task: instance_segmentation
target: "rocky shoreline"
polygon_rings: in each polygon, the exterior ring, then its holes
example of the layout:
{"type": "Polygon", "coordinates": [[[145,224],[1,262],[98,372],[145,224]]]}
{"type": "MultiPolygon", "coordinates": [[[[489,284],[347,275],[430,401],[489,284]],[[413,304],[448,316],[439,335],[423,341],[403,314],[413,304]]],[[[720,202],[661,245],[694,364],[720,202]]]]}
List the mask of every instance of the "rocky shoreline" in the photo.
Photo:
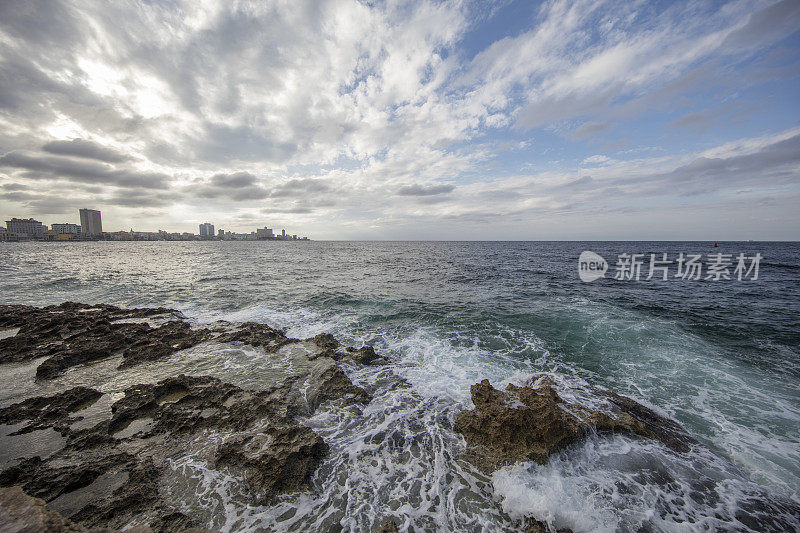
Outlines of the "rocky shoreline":
{"type": "MultiPolygon", "coordinates": [[[[171,375],[152,382],[131,384],[118,391],[81,386],[62,387],[53,393],[0,404],[0,440],[8,450],[0,459],[0,530],[111,531],[132,527],[137,531],[196,531],[206,525],[164,498],[161,480],[168,475],[175,460],[192,454],[241,481],[253,506],[267,504],[283,494],[314,489],[308,482],[331,449],[321,436],[302,422],[327,403],[364,408],[373,399],[368,391],[352,382],[346,370],[390,363],[368,346],[348,349],[327,333],[308,339],[288,338],[284,332],[262,324],[217,322],[193,327],[179,312],[169,309],[123,309],[108,305],[66,304],[48,307],[0,306],[0,363],[34,364],[36,384],[48,383],[77,368],[90,369],[99,361],[113,361],[118,371],[169,360],[179,352],[204,344],[245,345],[290,364],[291,370],[273,383],[254,391],[205,375],[171,375]]],[[[606,390],[586,388],[601,409],[563,398],[549,375],[538,375],[525,384],[498,391],[486,380],[471,387],[474,408],[459,413],[452,429],[466,440],[464,458],[486,472],[521,461],[547,462],[549,456],[594,432],[620,432],[659,441],[678,454],[699,445],[676,423],[629,399],[606,390]]],[[[520,530],[549,531],[548,526],[529,517],[520,530]]],[[[389,511],[381,531],[398,530],[389,511]]]]}

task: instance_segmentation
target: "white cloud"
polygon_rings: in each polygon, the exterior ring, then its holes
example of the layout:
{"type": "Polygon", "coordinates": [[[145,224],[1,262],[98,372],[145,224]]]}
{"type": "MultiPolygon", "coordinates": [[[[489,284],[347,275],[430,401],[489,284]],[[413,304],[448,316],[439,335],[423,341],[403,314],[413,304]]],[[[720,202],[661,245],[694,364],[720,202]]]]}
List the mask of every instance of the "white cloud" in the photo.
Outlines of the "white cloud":
{"type": "MultiPolygon", "coordinates": [[[[283,217],[330,230],[329,221],[358,226],[357,220],[477,216],[489,218],[524,213],[568,212],[583,192],[611,182],[675,167],[678,156],[619,162],[604,155],[576,156],[574,171],[499,178],[488,166],[504,152],[542,155],[537,140],[495,142],[490,135],[555,125],[569,141],[594,141],[617,128],[614,114],[645,113],[643,99],[658,92],[677,94],[684,78],[713,75],[701,68],[703,61],[766,46],[794,30],[786,22],[755,40],[756,30],[773,20],[797,16],[790,4],[774,6],[743,0],[716,9],[703,3],[681,2],[661,11],[642,4],[592,0],[546,2],[532,14],[528,30],[495,41],[470,58],[462,53],[463,41],[488,15],[470,1],[359,2],[355,0],[244,2],[111,3],[75,0],[50,9],[35,2],[25,9],[8,4],[0,26],[0,119],[0,152],[10,164],[0,169],[0,183],[67,180],[99,186],[85,197],[122,219],[135,202],[144,205],[148,197],[141,193],[134,202],[124,196],[137,176],[170,192],[159,203],[163,227],[185,223],[180,217],[198,207],[223,224],[251,223],[240,214],[282,210],[275,191],[294,191],[306,196],[286,204],[283,217]],[[54,159],[42,147],[57,141],[107,159],[101,169],[78,165],[75,151],[54,159]],[[305,185],[326,183],[324,190],[305,185]]],[[[793,136],[784,131],[782,139],[740,141],[695,156],[728,158],[749,148],[754,152],[793,136]]],[[[19,194],[1,199],[3,211],[34,209],[19,194]]]]}

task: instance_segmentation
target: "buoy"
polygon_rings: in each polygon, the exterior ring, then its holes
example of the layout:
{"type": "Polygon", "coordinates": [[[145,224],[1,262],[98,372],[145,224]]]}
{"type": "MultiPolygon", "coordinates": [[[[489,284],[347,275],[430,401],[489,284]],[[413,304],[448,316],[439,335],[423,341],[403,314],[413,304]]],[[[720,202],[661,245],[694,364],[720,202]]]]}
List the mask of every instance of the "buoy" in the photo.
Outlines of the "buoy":
{"type": "Polygon", "coordinates": [[[718,246],[716,242],[714,243],[714,247],[717,247],[718,246]]]}

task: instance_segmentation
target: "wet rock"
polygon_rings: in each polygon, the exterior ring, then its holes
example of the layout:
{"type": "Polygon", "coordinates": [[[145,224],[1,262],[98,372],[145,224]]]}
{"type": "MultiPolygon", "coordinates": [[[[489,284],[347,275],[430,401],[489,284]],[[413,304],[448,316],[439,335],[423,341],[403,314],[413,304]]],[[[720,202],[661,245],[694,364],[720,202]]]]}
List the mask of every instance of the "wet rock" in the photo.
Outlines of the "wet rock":
{"type": "Polygon", "coordinates": [[[114,453],[109,450],[109,453],[93,454],[83,457],[77,457],[70,461],[53,461],[57,466],[38,457],[26,459],[0,473],[0,486],[21,486],[25,492],[35,497],[50,501],[60,496],[85,487],[92,483],[103,474],[113,469],[118,470],[134,466],[136,462],[132,456],[122,453],[114,453]]]}
{"type": "Polygon", "coordinates": [[[291,384],[282,384],[264,391],[248,391],[210,377],[198,377],[179,375],[151,385],[137,385],[126,390],[124,397],[112,405],[112,418],[109,425],[109,432],[116,433],[134,420],[148,417],[155,420],[151,432],[177,435],[207,429],[243,430],[266,418],[277,420],[288,420],[301,409],[299,394],[291,395],[291,384]],[[168,401],[169,397],[178,398],[174,401],[168,401]]]}
{"type": "Polygon", "coordinates": [[[685,450],[693,440],[674,422],[666,419],[630,399],[615,395],[610,398],[614,407],[607,412],[565,402],[559,395],[553,382],[545,377],[535,386],[537,375],[525,386],[509,385],[505,391],[495,390],[487,380],[472,386],[471,393],[475,409],[458,413],[453,430],[464,435],[468,445],[475,447],[470,451],[473,461],[488,470],[529,459],[544,465],[551,454],[577,441],[592,431],[607,432],[621,431],[658,439],[678,451],[685,450]]]}
{"type": "Polygon", "coordinates": [[[147,525],[154,531],[179,531],[197,525],[189,518],[164,504],[159,494],[158,481],[161,469],[157,468],[149,457],[139,461],[128,472],[127,480],[109,495],[94,500],[70,516],[71,520],[90,528],[98,528],[102,527],[120,529],[131,523],[147,525]]]}
{"type": "Polygon", "coordinates": [[[177,351],[193,347],[208,338],[208,332],[204,330],[193,330],[188,323],[181,321],[171,321],[155,329],[151,328],[145,331],[143,335],[123,351],[123,361],[118,368],[126,368],[147,361],[151,361],[163,358],[177,351]]]}
{"type": "MultiPolygon", "coordinates": [[[[614,407],[634,418],[645,426],[645,431],[640,433],[658,440],[674,451],[687,452],[692,445],[698,444],[696,440],[689,436],[686,432],[677,422],[662,416],[650,409],[627,397],[618,394],[612,391],[598,391],[598,393],[604,395],[614,407]]],[[[613,413],[617,409],[612,409],[613,413]]]]}
{"type": "Polygon", "coordinates": [[[381,528],[377,530],[377,533],[398,533],[398,529],[394,519],[389,518],[382,524],[381,528]]]}
{"type": "Polygon", "coordinates": [[[345,352],[338,354],[337,360],[350,360],[363,365],[368,365],[373,363],[378,358],[372,346],[367,345],[359,349],[347,348],[345,352]]]}
{"type": "Polygon", "coordinates": [[[306,401],[311,412],[315,411],[320,405],[328,401],[342,399],[345,405],[356,403],[368,403],[372,397],[363,389],[354,385],[344,372],[337,366],[332,363],[328,365],[317,365],[312,371],[308,380],[309,384],[305,392],[306,401]]]}
{"type": "Polygon", "coordinates": [[[573,533],[572,529],[566,528],[560,528],[558,529],[552,528],[546,523],[542,521],[537,520],[533,518],[529,518],[527,526],[524,531],[524,533],[573,533]]]}
{"type": "Polygon", "coordinates": [[[84,387],[76,387],[52,396],[32,398],[16,404],[0,409],[0,424],[12,424],[24,421],[29,421],[29,423],[13,434],[21,434],[45,427],[53,427],[63,433],[66,426],[74,421],[69,414],[82,409],[98,399],[103,394],[93,389],[84,387]]]}
{"type": "Polygon", "coordinates": [[[277,349],[288,340],[282,332],[267,325],[253,322],[246,322],[237,326],[233,331],[228,330],[217,336],[215,340],[218,342],[237,343],[241,343],[264,348],[268,351],[273,351],[277,349]]]}
{"type": "Polygon", "coordinates": [[[327,447],[321,438],[310,429],[296,422],[296,416],[312,413],[301,390],[311,391],[313,408],[325,401],[341,398],[346,402],[368,401],[369,397],[362,389],[355,387],[341,370],[329,360],[320,359],[309,376],[289,380],[263,391],[244,390],[211,377],[175,376],[156,383],[132,386],[125,390],[123,397],[111,405],[111,419],[77,431],[70,430],[71,413],[100,394],[92,389],[74,388],[60,395],[30,399],[0,411],[12,423],[20,417],[30,418],[40,425],[54,424],[67,434],[66,445],[51,457],[22,459],[0,473],[0,486],[21,485],[26,492],[68,512],[71,520],[86,527],[104,527],[119,528],[131,523],[147,523],[155,530],[180,530],[195,524],[178,520],[175,510],[166,505],[159,496],[158,481],[167,465],[153,458],[168,456],[208,431],[240,434],[220,447],[213,457],[220,466],[229,468],[246,482],[258,501],[266,501],[281,493],[308,488],[308,480],[327,452],[327,447]]]}
{"type": "Polygon", "coordinates": [[[37,379],[51,379],[68,368],[119,354],[123,355],[123,366],[129,366],[169,355],[175,351],[193,346],[206,338],[207,332],[192,330],[177,311],[162,308],[144,309],[123,309],[107,305],[90,305],[69,302],[56,306],[38,308],[26,306],[0,306],[0,326],[19,327],[19,331],[12,337],[0,339],[0,362],[19,362],[44,357],[48,358],[37,369],[37,379]],[[167,322],[158,327],[152,327],[147,323],[136,320],[156,317],[167,318],[167,322]]]}
{"type": "Polygon", "coordinates": [[[54,511],[61,513],[77,527],[117,529],[134,525],[143,531],[180,531],[197,526],[192,519],[166,503],[158,489],[171,474],[168,460],[198,446],[206,459],[245,481],[258,502],[266,502],[280,493],[308,489],[309,480],[329,449],[320,436],[297,421],[327,402],[338,401],[345,405],[370,402],[370,394],[354,384],[335,362],[343,357],[367,365],[376,357],[371,347],[345,351],[330,334],[303,341],[286,338],[283,332],[262,324],[249,323],[238,326],[222,322],[195,330],[175,312],[167,309],[126,310],[110,306],[67,303],[51,307],[0,306],[0,325],[20,328],[15,336],[0,340],[0,363],[46,357],[37,370],[37,379],[51,378],[73,366],[116,355],[122,357],[121,368],[161,358],[204,341],[244,343],[281,356],[284,345],[294,373],[263,390],[246,390],[212,377],[177,375],[155,383],[130,386],[116,402],[117,393],[111,389],[101,417],[92,418],[95,403],[105,396],[99,391],[78,386],[53,395],[30,398],[0,410],[0,423],[15,426],[7,430],[39,438],[34,430],[52,432],[58,439],[51,450],[40,456],[13,450],[0,473],[0,487],[19,486],[32,498],[41,498],[54,511]],[[199,445],[210,435],[231,434],[218,448],[199,445]]]}
{"type": "Polygon", "coordinates": [[[7,532],[34,533],[38,532],[67,533],[85,531],[84,528],[63,517],[58,513],[48,508],[43,500],[29,496],[19,487],[11,487],[9,488],[0,488],[0,531],[7,532]]]}
{"type": "Polygon", "coordinates": [[[263,432],[229,441],[219,447],[216,458],[217,465],[230,467],[243,473],[243,477],[260,502],[265,503],[278,494],[307,488],[309,479],[326,454],[328,447],[320,437],[310,429],[303,426],[279,426],[267,427],[263,432]]]}
{"type": "Polygon", "coordinates": [[[316,336],[312,339],[322,350],[327,351],[334,351],[338,349],[340,345],[338,341],[331,334],[323,333],[316,336]]]}
{"type": "Polygon", "coordinates": [[[112,323],[100,322],[93,325],[92,329],[64,340],[61,344],[50,349],[51,356],[38,367],[36,375],[38,379],[51,379],[70,367],[113,356],[121,353],[124,359],[119,368],[129,367],[144,361],[151,361],[165,357],[177,351],[194,346],[206,338],[206,332],[192,330],[188,323],[173,321],[154,328],[144,323],[112,323]]]}

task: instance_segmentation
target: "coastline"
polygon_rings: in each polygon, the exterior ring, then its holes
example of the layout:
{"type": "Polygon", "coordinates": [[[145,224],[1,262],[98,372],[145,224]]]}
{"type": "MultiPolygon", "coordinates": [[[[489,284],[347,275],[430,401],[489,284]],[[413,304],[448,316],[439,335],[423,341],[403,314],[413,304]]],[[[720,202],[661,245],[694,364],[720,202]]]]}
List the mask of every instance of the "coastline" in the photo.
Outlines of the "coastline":
{"type": "MultiPolygon", "coordinates": [[[[329,333],[302,340],[287,337],[283,331],[253,322],[192,324],[177,311],[165,308],[123,309],[109,305],[66,303],[54,307],[0,306],[0,364],[15,366],[15,387],[0,402],[0,420],[6,452],[0,472],[3,505],[12,519],[16,508],[35,506],[42,520],[65,519],[60,531],[137,526],[163,532],[215,526],[215,518],[202,512],[202,497],[182,508],[171,493],[191,493],[195,480],[175,474],[189,462],[199,462],[229,477],[242,493],[239,505],[268,506],[295,494],[312,494],[331,480],[330,464],[345,460],[338,446],[328,439],[323,421],[369,410],[377,395],[411,386],[393,371],[393,363],[368,346],[344,347],[329,333]],[[249,350],[266,363],[255,375],[208,376],[194,359],[178,360],[196,350],[218,361],[231,348],[249,350]],[[350,379],[368,369],[378,369],[379,384],[350,379]],[[79,385],[84,380],[93,381],[94,387],[79,385]]],[[[449,458],[476,479],[497,477],[499,470],[528,462],[545,465],[553,455],[590,438],[619,435],[649,442],[670,454],[682,454],[704,448],[678,424],[631,399],[592,385],[571,383],[556,375],[540,374],[499,391],[486,380],[471,386],[473,409],[459,409],[443,427],[459,454],[449,458]]],[[[800,507],[789,501],[770,501],[766,494],[743,505],[738,512],[761,517],[760,525],[775,530],[792,526],[791,517],[800,518],[800,507]],[[762,520],[772,511],[772,522],[762,520]]],[[[388,428],[373,427],[363,446],[386,446],[412,452],[424,440],[412,441],[388,428]]],[[[529,513],[507,517],[518,531],[568,530],[532,507],[529,513]]],[[[408,527],[414,521],[389,506],[370,517],[370,529],[408,527]]],[[[496,491],[487,486],[480,495],[497,513],[506,513],[496,491]]]]}

